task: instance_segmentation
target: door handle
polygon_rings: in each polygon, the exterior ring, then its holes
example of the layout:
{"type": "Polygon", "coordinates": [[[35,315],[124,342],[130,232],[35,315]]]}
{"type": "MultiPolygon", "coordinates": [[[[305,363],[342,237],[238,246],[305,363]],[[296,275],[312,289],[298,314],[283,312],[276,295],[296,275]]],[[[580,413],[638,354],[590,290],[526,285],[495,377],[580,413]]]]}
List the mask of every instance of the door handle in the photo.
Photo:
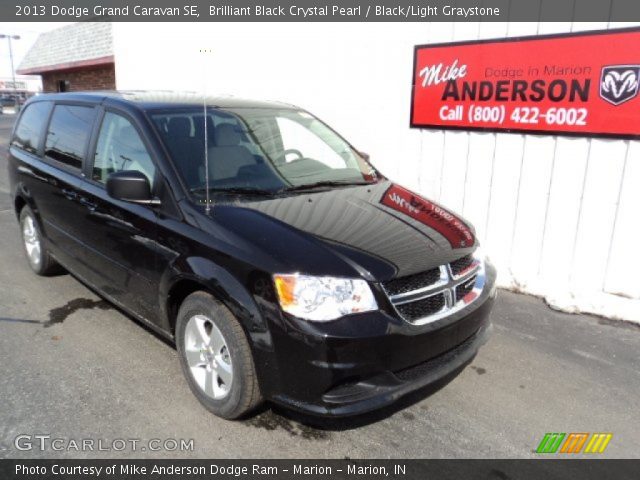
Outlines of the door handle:
{"type": "Polygon", "coordinates": [[[78,196],[78,193],[72,190],[64,189],[62,189],[62,192],[65,197],[69,200],[76,200],[78,196]]]}
{"type": "Polygon", "coordinates": [[[80,197],[79,202],[80,204],[84,206],[89,210],[93,212],[97,209],[97,205],[86,198],[84,197],[80,197]]]}

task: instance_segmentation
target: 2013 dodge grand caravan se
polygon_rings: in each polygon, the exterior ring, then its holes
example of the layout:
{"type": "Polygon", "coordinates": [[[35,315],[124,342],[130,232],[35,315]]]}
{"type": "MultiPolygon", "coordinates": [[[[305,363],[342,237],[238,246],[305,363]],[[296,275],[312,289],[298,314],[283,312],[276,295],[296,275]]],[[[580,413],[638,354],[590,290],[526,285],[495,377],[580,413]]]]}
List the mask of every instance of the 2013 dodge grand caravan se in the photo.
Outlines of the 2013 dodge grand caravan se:
{"type": "Polygon", "coordinates": [[[310,414],[339,416],[357,414],[386,406],[401,396],[454,373],[469,363],[486,337],[495,291],[495,269],[479,255],[473,230],[465,221],[435,204],[387,180],[361,154],[325,124],[304,110],[284,104],[161,92],[95,92],[40,95],[27,103],[16,122],[8,153],[11,191],[28,261],[36,274],[48,275],[61,265],[92,289],[151,328],[175,342],[187,383],[204,406],[219,416],[236,419],[266,399],[310,414]]]}

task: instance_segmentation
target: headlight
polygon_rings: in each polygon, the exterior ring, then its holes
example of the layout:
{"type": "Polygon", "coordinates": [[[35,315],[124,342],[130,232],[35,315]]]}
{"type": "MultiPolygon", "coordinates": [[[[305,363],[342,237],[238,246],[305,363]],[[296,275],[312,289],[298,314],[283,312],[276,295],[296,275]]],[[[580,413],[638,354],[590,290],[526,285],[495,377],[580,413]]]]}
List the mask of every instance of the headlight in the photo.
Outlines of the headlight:
{"type": "Polygon", "coordinates": [[[361,279],[349,279],[329,277],[319,277],[296,274],[277,274],[273,276],[280,305],[283,310],[297,317],[314,321],[326,321],[333,320],[348,314],[377,310],[377,305],[372,292],[367,282],[361,279]]]}

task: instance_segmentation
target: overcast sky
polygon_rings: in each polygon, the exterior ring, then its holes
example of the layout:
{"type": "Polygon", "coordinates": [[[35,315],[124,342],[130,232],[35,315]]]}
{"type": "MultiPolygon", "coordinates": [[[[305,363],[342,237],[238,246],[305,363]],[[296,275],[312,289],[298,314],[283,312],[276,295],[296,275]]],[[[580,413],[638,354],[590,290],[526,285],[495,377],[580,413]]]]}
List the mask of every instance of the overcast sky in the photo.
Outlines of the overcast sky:
{"type": "MultiPolygon", "coordinates": [[[[13,22],[0,22],[0,34],[17,35],[21,37],[19,40],[12,40],[12,46],[14,57],[14,64],[17,69],[23,57],[36,40],[39,34],[68,24],[72,22],[54,22],[50,23],[40,22],[27,22],[23,23],[13,22]]],[[[8,39],[0,39],[0,77],[11,77],[11,71],[8,42],[8,39]]]]}

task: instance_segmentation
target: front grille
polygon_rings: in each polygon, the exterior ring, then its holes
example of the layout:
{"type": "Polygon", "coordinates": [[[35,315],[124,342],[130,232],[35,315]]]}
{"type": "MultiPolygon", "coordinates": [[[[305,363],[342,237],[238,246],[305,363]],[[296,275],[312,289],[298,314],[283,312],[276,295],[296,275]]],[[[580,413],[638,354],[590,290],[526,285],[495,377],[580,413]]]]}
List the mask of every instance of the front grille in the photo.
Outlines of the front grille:
{"type": "Polygon", "coordinates": [[[435,284],[440,278],[440,268],[437,268],[416,274],[398,278],[383,283],[383,286],[389,296],[392,296],[420,289],[435,284]]]}
{"type": "Polygon", "coordinates": [[[396,305],[397,310],[407,321],[413,321],[439,312],[446,306],[445,293],[439,293],[429,297],[412,302],[396,305]]]}
{"type": "Polygon", "coordinates": [[[471,255],[467,255],[448,264],[420,273],[383,282],[382,286],[397,314],[406,321],[419,325],[435,321],[451,314],[463,308],[480,295],[475,295],[465,299],[472,291],[482,292],[485,283],[483,262],[477,260],[471,255]]]}
{"type": "Polygon", "coordinates": [[[468,280],[464,283],[461,284],[456,287],[456,302],[462,299],[469,293],[472,291],[476,281],[477,276],[475,275],[468,280]]]}
{"type": "Polygon", "coordinates": [[[450,264],[451,271],[454,276],[457,276],[466,269],[472,265],[473,261],[473,256],[470,254],[453,261],[450,264]]]}

